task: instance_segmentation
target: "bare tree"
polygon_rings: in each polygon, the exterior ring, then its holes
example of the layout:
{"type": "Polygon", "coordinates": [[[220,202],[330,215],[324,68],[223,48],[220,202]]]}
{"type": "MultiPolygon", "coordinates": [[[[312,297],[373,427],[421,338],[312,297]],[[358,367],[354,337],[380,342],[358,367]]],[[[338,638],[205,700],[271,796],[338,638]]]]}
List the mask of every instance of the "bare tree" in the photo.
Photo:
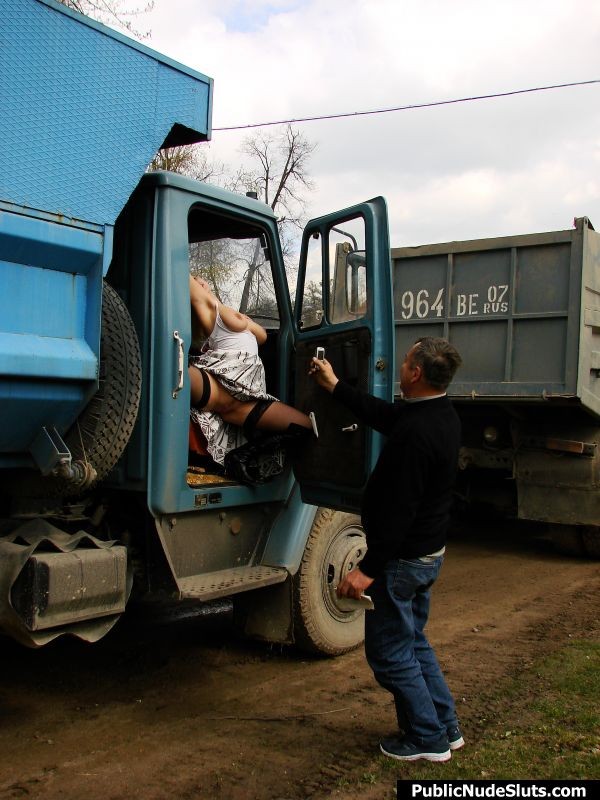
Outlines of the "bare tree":
{"type": "MultiPolygon", "coordinates": [[[[159,150],[148,167],[147,172],[163,170],[178,173],[199,181],[204,181],[219,185],[230,181],[231,177],[225,165],[210,159],[206,143],[196,145],[185,145],[159,150]]],[[[229,302],[229,287],[230,273],[237,256],[232,251],[231,243],[224,239],[196,242],[190,242],[190,249],[189,253],[191,274],[207,280],[220,301],[229,302]]]]}
{"type": "Polygon", "coordinates": [[[142,31],[133,22],[141,15],[147,13],[153,9],[155,0],[150,0],[140,7],[128,8],[129,3],[125,0],[58,0],[64,5],[75,10],[100,22],[120,28],[126,31],[131,35],[139,39],[146,39],[150,37],[150,30],[142,31]]]}
{"type": "MultiPolygon", "coordinates": [[[[241,149],[246,158],[246,164],[235,171],[209,160],[204,146],[186,146],[159,151],[148,170],[164,169],[177,172],[239,192],[253,191],[278,214],[278,225],[283,253],[289,275],[296,267],[290,263],[299,228],[303,225],[306,192],[312,190],[312,184],[308,176],[308,163],[315,146],[304,135],[288,126],[281,132],[260,133],[245,140],[241,149]]],[[[239,298],[239,310],[253,315],[276,316],[276,300],[266,241],[259,236],[253,241],[216,240],[190,244],[190,264],[192,272],[206,279],[219,299],[231,303],[234,297],[239,298]]]]}
{"type": "Polygon", "coordinates": [[[313,185],[308,176],[308,163],[316,145],[308,140],[302,133],[288,125],[282,133],[260,132],[244,141],[241,151],[259,166],[249,171],[247,179],[251,181],[260,198],[275,211],[280,212],[279,222],[299,225],[305,206],[304,193],[313,189],[313,185]]]}
{"type": "MultiPolygon", "coordinates": [[[[282,133],[261,132],[244,140],[241,150],[255,164],[245,176],[247,188],[256,191],[257,195],[277,213],[280,234],[285,260],[290,253],[293,232],[302,227],[305,210],[305,193],[313,189],[313,185],[308,175],[308,163],[316,145],[305,137],[302,133],[288,125],[282,133]]],[[[239,309],[246,314],[251,294],[252,286],[262,262],[260,248],[256,247],[254,259],[249,264],[239,309]]]]}
{"type": "Polygon", "coordinates": [[[323,315],[323,298],[322,285],[321,281],[316,281],[308,281],[304,288],[304,295],[302,301],[302,323],[305,328],[319,325],[323,315]]]}
{"type": "Polygon", "coordinates": [[[210,160],[206,148],[206,144],[199,145],[183,145],[159,150],[148,167],[149,172],[153,171],[164,170],[179,173],[200,181],[209,181],[217,183],[226,175],[225,165],[210,160]]]}
{"type": "MultiPolygon", "coordinates": [[[[290,258],[305,211],[304,198],[306,191],[313,188],[306,169],[315,145],[289,126],[282,133],[260,133],[244,141],[242,151],[247,157],[246,165],[238,168],[235,172],[223,164],[211,161],[205,145],[188,145],[159,151],[149,166],[148,171],[166,170],[183,174],[195,179],[215,184],[236,192],[253,191],[277,213],[280,238],[289,276],[295,270],[290,258]]],[[[276,298],[267,243],[264,237],[257,232],[254,238],[237,240],[225,237],[190,243],[190,271],[207,280],[218,298],[225,303],[238,305],[241,312],[256,316],[277,317],[276,298]]]]}

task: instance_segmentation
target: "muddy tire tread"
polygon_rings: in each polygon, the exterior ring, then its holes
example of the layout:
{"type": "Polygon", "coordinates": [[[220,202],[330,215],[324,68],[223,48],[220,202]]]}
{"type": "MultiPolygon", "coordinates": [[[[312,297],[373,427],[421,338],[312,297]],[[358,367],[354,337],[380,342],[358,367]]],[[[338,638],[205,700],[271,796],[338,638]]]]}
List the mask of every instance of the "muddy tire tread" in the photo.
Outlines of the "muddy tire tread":
{"type": "Polygon", "coordinates": [[[102,339],[101,343],[99,387],[97,392],[67,435],[66,441],[75,459],[87,458],[97,471],[97,481],[102,480],[116,464],[130,438],[137,416],[141,391],[141,359],[136,331],[130,316],[122,300],[113,288],[105,282],[103,292],[102,315],[102,339]],[[84,441],[85,455],[81,445],[79,430],[84,441]]]}
{"type": "MultiPolygon", "coordinates": [[[[319,655],[338,656],[355,649],[362,643],[364,636],[357,637],[346,645],[336,643],[325,635],[318,624],[312,611],[315,599],[315,588],[306,574],[316,557],[315,552],[320,547],[322,538],[328,535],[328,529],[335,524],[336,517],[343,513],[327,508],[319,508],[315,517],[306,545],[300,568],[294,577],[294,638],[296,646],[306,652],[319,655]]],[[[349,517],[355,515],[345,515],[349,517]]]]}

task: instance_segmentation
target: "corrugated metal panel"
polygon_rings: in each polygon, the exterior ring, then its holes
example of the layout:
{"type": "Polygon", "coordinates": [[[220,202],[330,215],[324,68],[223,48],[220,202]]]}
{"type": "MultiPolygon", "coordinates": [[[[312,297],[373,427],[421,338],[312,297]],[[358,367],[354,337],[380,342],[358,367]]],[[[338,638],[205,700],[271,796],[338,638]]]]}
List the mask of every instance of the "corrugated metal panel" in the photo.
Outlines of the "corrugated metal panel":
{"type": "Polygon", "coordinates": [[[579,398],[588,409],[600,414],[600,385],[594,353],[600,352],[600,236],[594,232],[586,218],[580,218],[573,230],[522,236],[393,249],[397,360],[397,392],[400,357],[417,338],[428,335],[448,337],[463,355],[464,364],[451,387],[453,396],[514,399],[579,398]]]}

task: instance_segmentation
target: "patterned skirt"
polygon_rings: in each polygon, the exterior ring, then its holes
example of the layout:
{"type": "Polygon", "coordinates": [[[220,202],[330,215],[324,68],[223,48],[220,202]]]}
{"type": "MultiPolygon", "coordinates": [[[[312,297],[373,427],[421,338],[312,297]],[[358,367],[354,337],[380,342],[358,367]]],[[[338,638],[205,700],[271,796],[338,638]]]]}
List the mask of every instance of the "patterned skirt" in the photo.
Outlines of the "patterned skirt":
{"type": "MultiPolygon", "coordinates": [[[[189,365],[206,371],[219,381],[228,392],[237,400],[244,401],[255,399],[277,399],[266,392],[264,367],[259,356],[242,351],[211,350],[198,356],[190,356],[189,365]]],[[[207,449],[214,461],[222,465],[227,453],[245,444],[247,440],[241,428],[225,422],[218,414],[208,411],[200,411],[191,407],[191,418],[200,428],[207,442],[207,449]]],[[[270,468],[273,476],[283,471],[284,456],[281,450],[272,454],[272,464],[270,468]]]]}

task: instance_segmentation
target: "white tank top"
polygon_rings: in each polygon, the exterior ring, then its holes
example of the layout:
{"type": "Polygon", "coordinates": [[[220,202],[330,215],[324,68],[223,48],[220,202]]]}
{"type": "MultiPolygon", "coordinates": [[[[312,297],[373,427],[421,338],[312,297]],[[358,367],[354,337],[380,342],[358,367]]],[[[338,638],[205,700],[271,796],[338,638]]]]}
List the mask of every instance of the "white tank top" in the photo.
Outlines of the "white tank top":
{"type": "Polygon", "coordinates": [[[253,333],[248,329],[238,332],[231,331],[224,323],[219,314],[218,305],[215,306],[216,314],[215,324],[204,348],[202,349],[235,351],[237,350],[247,352],[253,355],[258,355],[258,343],[253,333]]]}

